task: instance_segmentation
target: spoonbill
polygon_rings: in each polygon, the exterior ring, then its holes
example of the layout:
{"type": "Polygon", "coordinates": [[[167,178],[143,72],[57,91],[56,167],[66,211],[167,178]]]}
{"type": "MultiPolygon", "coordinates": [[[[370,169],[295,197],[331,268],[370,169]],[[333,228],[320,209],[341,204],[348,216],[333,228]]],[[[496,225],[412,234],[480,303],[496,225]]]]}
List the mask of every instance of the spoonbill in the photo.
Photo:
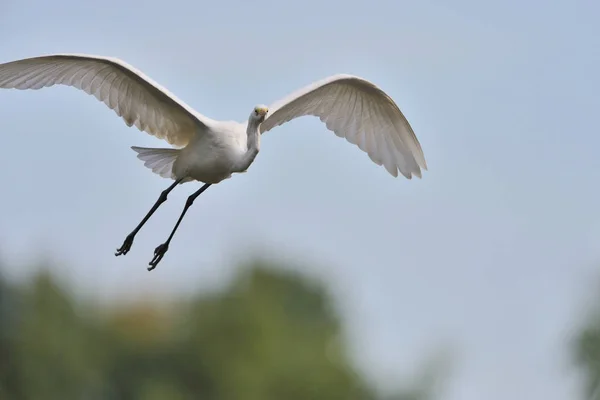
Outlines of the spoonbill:
{"type": "Polygon", "coordinates": [[[115,256],[126,255],[130,250],[137,233],[177,185],[197,181],[204,184],[188,197],[182,212],[167,240],[156,248],[147,270],[153,270],[164,256],[177,229],[194,200],[210,186],[229,178],[234,174],[246,172],[259,153],[262,134],[278,126],[301,116],[315,116],[325,123],[326,128],[366,152],[373,162],[385,168],[392,176],[397,177],[399,172],[406,178],[421,177],[421,170],[428,170],[420,144],[407,120],[394,101],[381,89],[373,83],[356,76],[345,74],[336,74],[314,82],[284,97],[270,106],[258,105],[253,108],[246,122],[224,121],[214,120],[194,110],[146,75],[120,59],[87,54],[53,54],[17,60],[0,64],[0,88],[13,89],[39,89],[56,85],[64,85],[74,87],[96,97],[122,118],[129,127],[135,125],[138,129],[168,142],[174,148],[154,148],[132,147],[144,164],[155,173],[174,182],[162,192],[151,209],[116,251],[115,256]]]}

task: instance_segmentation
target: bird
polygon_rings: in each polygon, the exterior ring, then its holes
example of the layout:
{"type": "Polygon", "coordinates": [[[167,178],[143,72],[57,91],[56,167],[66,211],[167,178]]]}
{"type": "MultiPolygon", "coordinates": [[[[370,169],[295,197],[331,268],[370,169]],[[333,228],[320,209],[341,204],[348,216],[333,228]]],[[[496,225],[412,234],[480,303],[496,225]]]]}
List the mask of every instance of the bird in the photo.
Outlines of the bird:
{"type": "Polygon", "coordinates": [[[177,186],[191,181],[204,184],[188,197],[179,218],[166,241],[157,247],[147,269],[152,271],[164,257],[175,233],[186,213],[198,196],[211,186],[249,169],[260,151],[261,135],[287,122],[303,116],[319,117],[328,130],[364,151],[374,163],[383,167],[395,178],[400,172],[405,178],[420,177],[427,166],[421,146],[409,122],[391,97],[378,86],[363,78],[348,74],[335,74],[319,80],[294,91],[268,106],[261,104],[254,106],[246,122],[215,120],[196,111],[142,72],[119,58],[87,54],[60,53],[20,59],[0,64],[0,89],[34,90],[59,85],[74,87],[101,101],[123,119],[128,127],[133,126],[170,144],[170,148],[149,148],[132,146],[138,157],[153,173],[174,181],[160,195],[150,210],[115,252],[115,256],[126,255],[130,250],[137,233],[177,186]]]}

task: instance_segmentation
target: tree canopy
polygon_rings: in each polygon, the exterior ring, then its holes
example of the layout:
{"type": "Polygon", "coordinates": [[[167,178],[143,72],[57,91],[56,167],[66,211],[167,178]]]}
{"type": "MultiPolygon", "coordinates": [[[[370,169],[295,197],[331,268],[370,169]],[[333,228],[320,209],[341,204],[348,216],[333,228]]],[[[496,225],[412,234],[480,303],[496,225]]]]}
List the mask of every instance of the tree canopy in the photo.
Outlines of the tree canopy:
{"type": "MultiPolygon", "coordinates": [[[[66,399],[165,400],[201,399],[206,400],[300,400],[311,399],[368,400],[381,398],[350,362],[344,339],[343,327],[325,287],[318,283],[275,266],[257,262],[243,269],[224,291],[214,294],[199,294],[193,299],[158,306],[151,302],[104,310],[71,297],[48,273],[40,273],[27,285],[19,287],[0,281],[0,398],[13,400],[66,399]]],[[[394,396],[396,400],[415,400],[428,398],[427,388],[416,386],[394,396]]]]}

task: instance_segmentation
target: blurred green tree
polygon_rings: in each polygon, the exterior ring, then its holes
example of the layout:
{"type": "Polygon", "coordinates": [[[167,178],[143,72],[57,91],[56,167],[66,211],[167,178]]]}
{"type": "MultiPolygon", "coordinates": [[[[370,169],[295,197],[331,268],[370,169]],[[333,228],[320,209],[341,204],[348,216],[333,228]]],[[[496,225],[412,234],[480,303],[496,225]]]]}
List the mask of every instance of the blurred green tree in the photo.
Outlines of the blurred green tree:
{"type": "Polygon", "coordinates": [[[600,399],[600,308],[596,307],[589,310],[591,312],[585,317],[585,322],[575,337],[574,336],[573,347],[574,360],[576,364],[583,373],[584,383],[584,393],[586,400],[595,400],[600,399]]]}
{"type": "MultiPolygon", "coordinates": [[[[341,324],[324,286],[274,265],[257,262],[243,268],[226,289],[213,295],[201,295],[189,301],[157,306],[150,302],[111,310],[99,310],[67,295],[47,273],[41,273],[26,287],[10,287],[0,280],[0,399],[14,400],[93,399],[136,400],[272,400],[287,399],[368,400],[381,398],[352,366],[348,357],[341,324]]],[[[393,400],[422,400],[430,397],[425,384],[394,395],[393,400]]]]}
{"type": "Polygon", "coordinates": [[[321,398],[334,399],[366,399],[370,397],[356,372],[350,367],[342,346],[340,325],[326,297],[324,289],[315,284],[311,284],[290,273],[274,273],[275,269],[256,265],[240,276],[223,295],[200,299],[195,302],[185,347],[211,372],[215,399],[245,399],[250,400],[287,399],[291,400],[321,398]]]}
{"type": "Polygon", "coordinates": [[[16,396],[23,396],[19,391],[20,387],[17,381],[18,377],[14,363],[16,357],[13,344],[17,334],[17,316],[19,313],[18,294],[0,277],[0,399],[6,399],[10,393],[16,396]]]}
{"type": "Polygon", "coordinates": [[[36,276],[30,286],[20,289],[19,318],[15,327],[12,346],[13,356],[12,362],[19,386],[20,395],[24,399],[78,399],[101,383],[99,362],[103,355],[95,340],[92,324],[88,320],[83,320],[77,312],[73,303],[55,283],[47,272],[43,272],[36,276]]]}

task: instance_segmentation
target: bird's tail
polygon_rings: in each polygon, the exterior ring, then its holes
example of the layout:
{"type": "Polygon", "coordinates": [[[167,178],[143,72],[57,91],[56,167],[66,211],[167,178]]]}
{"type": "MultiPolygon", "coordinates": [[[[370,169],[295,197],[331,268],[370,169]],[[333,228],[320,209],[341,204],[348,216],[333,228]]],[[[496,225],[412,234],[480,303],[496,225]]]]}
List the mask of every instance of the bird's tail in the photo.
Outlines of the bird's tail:
{"type": "Polygon", "coordinates": [[[179,154],[180,150],[171,148],[167,149],[163,148],[145,148],[133,146],[131,148],[138,153],[137,157],[144,162],[144,165],[163,178],[173,178],[173,165],[179,154]]]}

